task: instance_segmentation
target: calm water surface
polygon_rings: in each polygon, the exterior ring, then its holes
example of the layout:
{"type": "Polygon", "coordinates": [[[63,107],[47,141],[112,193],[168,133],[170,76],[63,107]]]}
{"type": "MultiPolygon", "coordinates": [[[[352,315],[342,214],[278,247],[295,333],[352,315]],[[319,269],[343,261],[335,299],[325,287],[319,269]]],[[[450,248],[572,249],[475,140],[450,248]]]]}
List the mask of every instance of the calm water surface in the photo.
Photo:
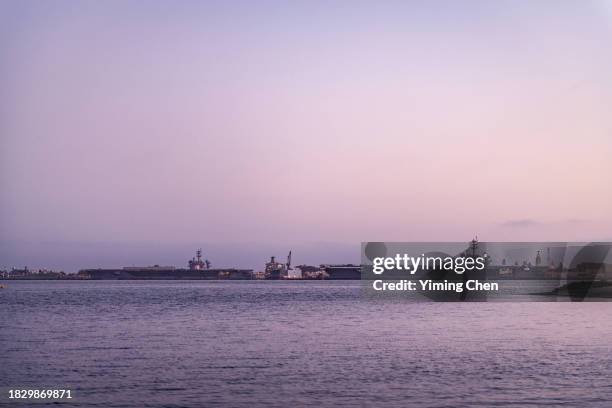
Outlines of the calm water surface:
{"type": "MultiPolygon", "coordinates": [[[[359,282],[12,282],[0,292],[0,404],[8,406],[7,388],[71,388],[75,399],[59,406],[116,407],[170,407],[417,406],[448,407],[497,405],[506,407],[551,406],[611,407],[612,395],[612,303],[409,303],[397,301],[362,299],[359,282]]],[[[46,404],[28,402],[15,405],[40,407],[46,404]]]]}

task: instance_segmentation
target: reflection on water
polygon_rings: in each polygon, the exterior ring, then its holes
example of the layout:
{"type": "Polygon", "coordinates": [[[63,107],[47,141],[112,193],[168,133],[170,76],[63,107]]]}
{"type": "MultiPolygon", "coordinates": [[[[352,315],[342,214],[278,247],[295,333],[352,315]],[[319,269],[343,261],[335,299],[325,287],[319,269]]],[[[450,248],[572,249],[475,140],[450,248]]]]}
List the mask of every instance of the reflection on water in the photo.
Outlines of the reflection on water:
{"type": "Polygon", "coordinates": [[[9,288],[0,291],[0,386],[3,391],[0,403],[8,404],[5,388],[73,388],[75,402],[67,405],[110,407],[129,406],[303,406],[490,406],[495,404],[509,406],[557,405],[607,407],[612,399],[612,325],[609,318],[612,307],[609,303],[414,303],[384,299],[364,299],[358,282],[23,282],[9,282],[9,288]]]}

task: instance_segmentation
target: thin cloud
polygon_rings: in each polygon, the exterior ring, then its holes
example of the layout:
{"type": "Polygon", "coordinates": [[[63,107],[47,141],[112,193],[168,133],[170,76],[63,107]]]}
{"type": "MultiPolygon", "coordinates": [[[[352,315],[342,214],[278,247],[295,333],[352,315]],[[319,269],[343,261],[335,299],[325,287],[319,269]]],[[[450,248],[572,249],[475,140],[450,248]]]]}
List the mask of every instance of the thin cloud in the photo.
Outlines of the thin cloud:
{"type": "Polygon", "coordinates": [[[579,219],[571,218],[573,219],[569,219],[565,220],[565,223],[572,224],[581,224],[591,222],[588,220],[583,219],[579,219]]]}
{"type": "Polygon", "coordinates": [[[500,224],[504,227],[515,228],[523,228],[539,226],[543,226],[564,225],[583,224],[591,222],[590,220],[574,218],[559,221],[545,222],[532,219],[520,219],[510,220],[500,224]]]}
{"type": "Polygon", "coordinates": [[[516,220],[510,220],[503,223],[502,222],[502,226],[506,227],[517,228],[530,227],[538,225],[542,223],[535,220],[529,219],[518,219],[516,220]]]}

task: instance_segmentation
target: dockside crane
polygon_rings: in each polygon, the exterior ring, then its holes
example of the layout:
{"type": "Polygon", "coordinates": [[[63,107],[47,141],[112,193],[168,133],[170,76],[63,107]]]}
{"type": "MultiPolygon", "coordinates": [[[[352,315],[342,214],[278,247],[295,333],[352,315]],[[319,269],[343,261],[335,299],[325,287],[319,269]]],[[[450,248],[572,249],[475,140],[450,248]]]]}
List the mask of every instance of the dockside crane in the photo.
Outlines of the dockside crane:
{"type": "Polygon", "coordinates": [[[292,252],[290,249],[287,259],[286,268],[287,272],[287,276],[289,276],[289,272],[292,268],[291,267],[291,260],[292,252]]]}

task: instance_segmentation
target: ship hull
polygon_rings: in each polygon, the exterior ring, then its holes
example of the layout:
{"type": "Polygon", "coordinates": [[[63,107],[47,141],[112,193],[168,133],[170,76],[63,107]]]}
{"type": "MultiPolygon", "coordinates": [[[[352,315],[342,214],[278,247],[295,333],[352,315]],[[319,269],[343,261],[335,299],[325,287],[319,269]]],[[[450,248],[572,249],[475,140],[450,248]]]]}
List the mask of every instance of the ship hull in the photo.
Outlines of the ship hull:
{"type": "Polygon", "coordinates": [[[252,270],[233,269],[214,269],[198,270],[182,269],[152,270],[131,268],[130,270],[122,269],[89,269],[80,271],[81,274],[93,280],[215,280],[219,279],[234,280],[247,280],[252,279],[253,274],[252,270]]]}

